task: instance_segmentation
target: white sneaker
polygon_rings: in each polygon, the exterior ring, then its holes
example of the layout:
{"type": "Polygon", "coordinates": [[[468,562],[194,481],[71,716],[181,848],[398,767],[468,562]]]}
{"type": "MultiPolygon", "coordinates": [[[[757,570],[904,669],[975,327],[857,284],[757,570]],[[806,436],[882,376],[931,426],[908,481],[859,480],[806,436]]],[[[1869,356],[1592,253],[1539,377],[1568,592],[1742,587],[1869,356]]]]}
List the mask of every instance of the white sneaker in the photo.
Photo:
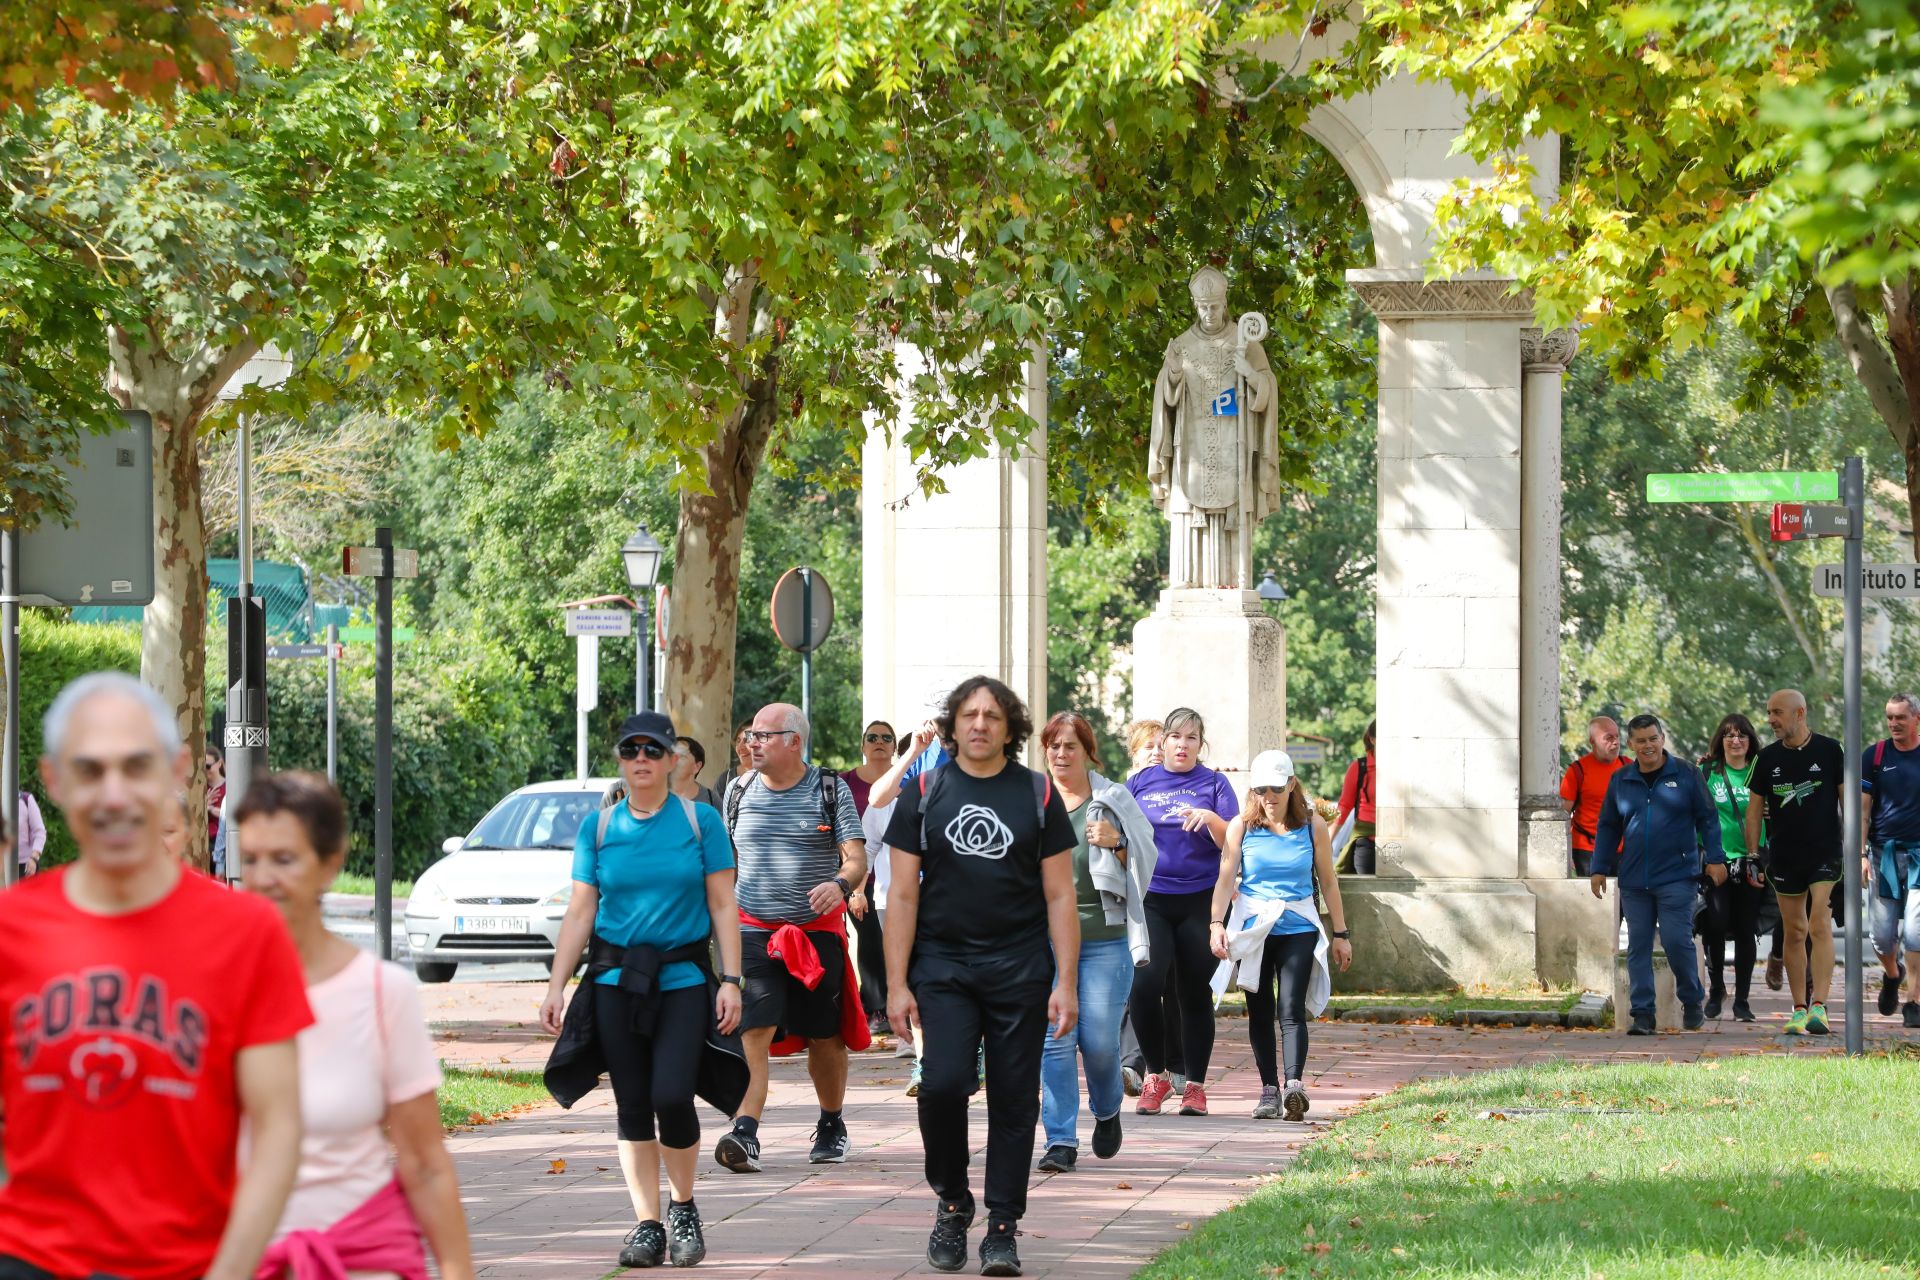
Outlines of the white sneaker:
{"type": "Polygon", "coordinates": [[[891,1057],[898,1059],[912,1058],[916,1055],[911,1039],[900,1039],[891,1057]]]}

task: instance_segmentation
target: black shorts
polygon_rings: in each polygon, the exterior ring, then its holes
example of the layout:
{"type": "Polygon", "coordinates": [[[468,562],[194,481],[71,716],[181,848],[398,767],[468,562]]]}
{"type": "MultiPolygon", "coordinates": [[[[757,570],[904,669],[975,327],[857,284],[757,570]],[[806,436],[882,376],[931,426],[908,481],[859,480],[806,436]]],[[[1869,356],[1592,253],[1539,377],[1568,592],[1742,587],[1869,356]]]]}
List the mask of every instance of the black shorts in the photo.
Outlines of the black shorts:
{"type": "Polygon", "coordinates": [[[1798,896],[1807,894],[1812,885],[1839,882],[1843,876],[1839,853],[1833,853],[1808,857],[1784,857],[1776,850],[1768,864],[1767,871],[1768,880],[1774,892],[1782,896],[1798,896]]]}
{"type": "Polygon", "coordinates": [[[816,988],[809,990],[789,972],[783,960],[767,956],[768,932],[742,928],[743,1013],[741,1030],[775,1027],[780,1035],[797,1035],[810,1039],[830,1039],[841,1035],[841,1007],[846,951],[845,938],[831,933],[809,932],[806,937],[813,943],[825,972],[816,988]]]}

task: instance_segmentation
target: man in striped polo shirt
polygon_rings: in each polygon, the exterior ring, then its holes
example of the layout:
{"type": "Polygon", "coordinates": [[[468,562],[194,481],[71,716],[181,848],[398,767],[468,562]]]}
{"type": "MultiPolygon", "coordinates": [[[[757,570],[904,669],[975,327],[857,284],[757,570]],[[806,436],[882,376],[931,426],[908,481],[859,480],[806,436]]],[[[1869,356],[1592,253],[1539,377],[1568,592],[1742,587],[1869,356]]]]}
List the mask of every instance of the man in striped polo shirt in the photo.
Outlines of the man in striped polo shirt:
{"type": "Polygon", "coordinates": [[[789,704],[770,704],[758,713],[746,735],[755,768],[731,781],[723,803],[735,846],[742,931],[743,1013],[740,1036],[752,1077],[731,1130],[715,1146],[715,1160],[737,1174],[760,1171],[759,1122],[768,1094],[769,1056],[776,1039],[804,1038],[820,1111],[810,1158],[814,1164],[844,1162],[850,1145],[842,1114],[848,1071],[845,1001],[857,999],[857,983],[849,991],[845,904],[853,886],[863,884],[868,873],[863,830],[850,790],[836,775],[807,763],[809,725],[799,709],[789,704]]]}

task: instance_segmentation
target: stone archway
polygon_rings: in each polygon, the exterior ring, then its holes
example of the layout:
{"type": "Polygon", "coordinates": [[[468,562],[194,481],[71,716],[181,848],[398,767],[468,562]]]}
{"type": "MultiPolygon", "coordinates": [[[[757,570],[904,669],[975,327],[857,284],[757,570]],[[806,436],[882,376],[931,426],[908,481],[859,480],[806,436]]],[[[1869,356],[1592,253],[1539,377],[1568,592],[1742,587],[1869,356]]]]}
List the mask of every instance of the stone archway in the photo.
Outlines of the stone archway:
{"type": "MultiPolygon", "coordinates": [[[[1490,177],[1486,168],[1451,152],[1465,114],[1449,88],[1399,77],[1357,97],[1320,105],[1305,126],[1349,174],[1372,227],[1376,265],[1348,273],[1351,285],[1379,318],[1377,688],[1380,874],[1343,883],[1355,932],[1358,985],[1550,984],[1611,988],[1610,916],[1567,872],[1565,821],[1554,797],[1558,779],[1560,380],[1577,347],[1573,334],[1535,329],[1530,300],[1490,273],[1426,280],[1436,204],[1456,180],[1490,177]]],[[[962,677],[984,669],[1009,681],[1036,710],[1046,706],[1045,429],[1020,453],[995,455],[947,473],[949,495],[912,499],[912,462],[877,429],[866,446],[863,507],[866,716],[910,716],[962,677]],[[928,563],[935,547],[946,570],[938,583],[894,567],[928,563]]],[[[1549,136],[1529,148],[1550,200],[1559,142],[1549,136]]],[[[1028,378],[1027,410],[1045,423],[1045,370],[1037,360],[1028,378]]]]}

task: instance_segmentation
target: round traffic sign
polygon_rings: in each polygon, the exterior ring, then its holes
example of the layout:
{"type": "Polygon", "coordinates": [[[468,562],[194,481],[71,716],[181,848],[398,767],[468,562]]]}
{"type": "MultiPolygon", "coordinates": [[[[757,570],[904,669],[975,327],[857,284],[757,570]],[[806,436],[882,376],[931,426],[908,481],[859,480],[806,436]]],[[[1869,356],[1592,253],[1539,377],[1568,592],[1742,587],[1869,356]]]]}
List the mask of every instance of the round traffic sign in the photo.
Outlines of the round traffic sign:
{"type": "Polygon", "coordinates": [[[802,566],[790,570],[779,579],[772,594],[770,611],[772,624],[777,638],[789,649],[805,653],[817,650],[830,633],[834,616],[834,602],[829,584],[817,570],[802,566]]]}

